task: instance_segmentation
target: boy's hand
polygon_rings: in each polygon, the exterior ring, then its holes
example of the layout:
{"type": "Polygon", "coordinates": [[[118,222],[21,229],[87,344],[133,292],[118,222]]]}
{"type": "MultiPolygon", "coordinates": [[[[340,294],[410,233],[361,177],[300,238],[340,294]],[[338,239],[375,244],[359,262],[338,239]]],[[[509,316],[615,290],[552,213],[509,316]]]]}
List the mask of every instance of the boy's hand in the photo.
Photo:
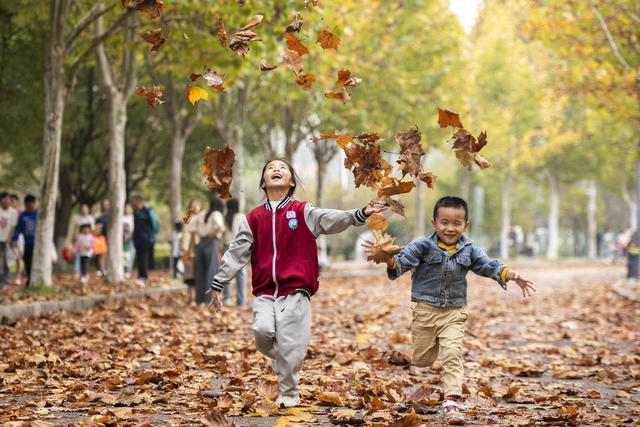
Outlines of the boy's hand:
{"type": "Polygon", "coordinates": [[[532,296],[532,291],[536,293],[536,289],[532,285],[533,282],[523,277],[518,273],[512,270],[507,271],[506,280],[514,280],[521,289],[523,293],[523,297],[532,296]]]}
{"type": "MultiPolygon", "coordinates": [[[[365,239],[365,243],[362,243],[361,246],[365,248],[364,251],[367,255],[371,255],[374,251],[374,247],[376,243],[365,239]]],[[[385,257],[384,261],[386,262],[388,267],[391,268],[393,267],[393,262],[394,258],[393,255],[384,253],[385,257]]]]}
{"type": "Polygon", "coordinates": [[[206,295],[213,294],[212,297],[211,301],[209,302],[208,307],[210,310],[213,306],[213,311],[216,312],[220,310],[221,306],[220,296],[220,292],[215,291],[211,288],[209,288],[205,293],[206,295]]]}
{"type": "Polygon", "coordinates": [[[378,213],[383,211],[387,209],[388,207],[387,205],[375,204],[369,203],[365,208],[365,209],[364,213],[368,216],[374,213],[378,213]]]}

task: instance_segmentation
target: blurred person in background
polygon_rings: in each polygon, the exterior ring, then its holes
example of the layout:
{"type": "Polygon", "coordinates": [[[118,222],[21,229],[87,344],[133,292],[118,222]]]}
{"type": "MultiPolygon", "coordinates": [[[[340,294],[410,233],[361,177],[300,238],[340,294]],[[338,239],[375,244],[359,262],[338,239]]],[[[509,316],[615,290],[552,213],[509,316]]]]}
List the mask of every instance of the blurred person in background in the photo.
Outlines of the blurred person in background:
{"type": "Polygon", "coordinates": [[[110,205],[109,200],[103,200],[101,204],[101,214],[95,220],[95,232],[96,242],[94,252],[95,257],[94,259],[98,277],[103,277],[105,268],[106,257],[106,253],[108,249],[107,242],[107,236],[108,216],[110,205]]]}
{"type": "Polygon", "coordinates": [[[190,215],[188,221],[183,228],[183,232],[181,242],[181,247],[183,266],[183,280],[190,288],[190,300],[195,302],[195,263],[197,247],[200,241],[200,237],[197,230],[198,217],[203,214],[201,211],[201,204],[199,200],[195,199],[189,203],[190,215]]]}
{"type": "MultiPolygon", "coordinates": [[[[81,226],[87,224],[93,229],[95,225],[94,217],[90,213],[88,205],[83,203],[78,214],[70,221],[69,228],[65,242],[65,246],[73,248],[75,245],[81,226]]],[[[80,256],[74,256],[74,271],[79,278],[81,274],[80,256]]]]}
{"type": "MultiPolygon", "coordinates": [[[[17,241],[17,244],[13,245],[9,254],[9,262],[15,262],[16,266],[15,285],[21,285],[22,267],[22,258],[24,251],[24,236],[20,234],[17,241]]],[[[15,211],[18,218],[23,211],[20,205],[19,197],[15,194],[10,194],[10,202],[11,206],[15,211]]]]}
{"type": "Polygon", "coordinates": [[[9,257],[12,250],[11,242],[17,223],[17,214],[11,205],[11,201],[9,193],[3,191],[0,195],[0,287],[8,287],[9,283],[10,270],[9,269],[9,257]]]}
{"type": "Polygon", "coordinates": [[[14,247],[18,247],[18,240],[21,234],[24,238],[24,250],[23,257],[27,278],[26,287],[30,287],[31,269],[36,230],[37,218],[36,200],[35,196],[29,194],[24,197],[25,209],[19,216],[17,224],[15,228],[14,234],[12,239],[14,247]]]}
{"type": "Polygon", "coordinates": [[[133,243],[134,220],[133,215],[133,209],[130,203],[125,204],[123,219],[123,258],[125,278],[130,278],[134,263],[135,253],[135,247],[133,243]]]}
{"type": "MultiPolygon", "coordinates": [[[[231,242],[237,233],[241,223],[245,216],[239,212],[239,203],[237,199],[233,198],[226,201],[225,228],[223,236],[223,254],[227,251],[231,242]]],[[[245,272],[242,267],[235,276],[236,284],[236,304],[241,307],[247,303],[245,272]]],[[[223,290],[223,298],[222,303],[225,305],[231,305],[232,301],[232,296],[233,286],[225,286],[223,290]]]]}
{"type": "Polygon", "coordinates": [[[224,207],[221,199],[220,199],[211,192],[209,210],[203,215],[199,215],[197,223],[197,228],[200,240],[196,251],[195,270],[196,275],[195,280],[195,302],[199,304],[204,302],[208,303],[211,297],[204,294],[208,289],[213,278],[218,271],[219,260],[218,255],[219,244],[225,229],[224,218],[222,212],[224,207]]]}
{"type": "Polygon", "coordinates": [[[133,239],[136,251],[138,267],[138,277],[136,280],[136,284],[142,285],[146,283],[148,279],[148,272],[150,265],[150,261],[155,243],[155,234],[157,231],[158,223],[154,216],[153,211],[144,206],[143,199],[139,194],[132,197],[131,204],[134,210],[134,222],[133,239]]]}

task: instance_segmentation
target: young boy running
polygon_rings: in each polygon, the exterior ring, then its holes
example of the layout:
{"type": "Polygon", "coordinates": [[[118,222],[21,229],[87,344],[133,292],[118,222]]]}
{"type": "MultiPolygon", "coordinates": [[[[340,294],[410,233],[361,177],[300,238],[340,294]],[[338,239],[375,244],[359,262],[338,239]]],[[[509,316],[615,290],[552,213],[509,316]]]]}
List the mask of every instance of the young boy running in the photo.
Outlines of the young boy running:
{"type": "MultiPolygon", "coordinates": [[[[440,352],[442,357],[444,389],[443,416],[451,423],[465,421],[458,400],[462,393],[463,368],[461,347],[468,315],[465,309],[467,302],[467,287],[466,274],[470,270],[479,275],[495,279],[506,291],[506,281],[513,280],[522,289],[523,297],[529,296],[534,289],[531,282],[498,260],[492,260],[468,238],[464,234],[469,225],[467,203],[459,197],[443,197],[435,204],[432,222],[435,231],[429,236],[415,240],[405,247],[395,257],[390,255],[386,261],[388,277],[393,281],[407,271],[413,271],[411,298],[417,304],[413,312],[412,329],[413,364],[420,367],[432,366],[440,352]]],[[[368,241],[364,246],[369,254],[372,250],[373,242],[368,241]]]]}

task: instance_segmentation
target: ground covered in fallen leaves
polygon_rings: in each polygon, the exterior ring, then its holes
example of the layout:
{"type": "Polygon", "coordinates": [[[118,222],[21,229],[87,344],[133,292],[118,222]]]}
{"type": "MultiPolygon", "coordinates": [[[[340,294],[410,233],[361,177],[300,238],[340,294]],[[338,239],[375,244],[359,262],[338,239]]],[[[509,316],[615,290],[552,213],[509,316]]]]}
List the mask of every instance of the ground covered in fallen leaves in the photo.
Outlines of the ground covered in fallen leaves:
{"type": "MultiPolygon", "coordinates": [[[[278,411],[271,402],[277,396],[276,377],[271,371],[269,361],[254,349],[251,308],[225,307],[221,313],[209,313],[205,307],[189,305],[186,292],[111,302],[84,312],[54,314],[21,320],[11,326],[0,326],[0,423],[7,425],[118,425],[216,424],[224,419],[236,425],[354,424],[411,426],[440,424],[440,361],[432,368],[409,367],[411,306],[408,275],[392,283],[383,275],[336,277],[322,281],[319,293],[312,299],[313,319],[311,343],[302,375],[302,407],[278,411]]],[[[523,264],[518,270],[533,281],[539,292],[525,301],[515,286],[505,293],[497,284],[469,273],[469,318],[464,350],[465,368],[464,402],[468,424],[541,425],[638,425],[640,416],[640,305],[611,292],[612,284],[624,275],[622,267],[590,264],[563,266],[547,264],[523,264]]]]}

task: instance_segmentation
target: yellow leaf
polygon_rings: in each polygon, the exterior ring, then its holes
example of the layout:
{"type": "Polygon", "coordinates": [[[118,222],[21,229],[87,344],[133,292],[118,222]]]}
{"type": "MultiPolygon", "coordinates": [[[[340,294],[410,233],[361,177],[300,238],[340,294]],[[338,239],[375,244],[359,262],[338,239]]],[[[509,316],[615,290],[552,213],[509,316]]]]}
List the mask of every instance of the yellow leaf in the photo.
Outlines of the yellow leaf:
{"type": "Polygon", "coordinates": [[[208,100],[208,93],[204,90],[197,86],[188,86],[187,90],[185,93],[186,98],[193,104],[194,106],[197,101],[201,99],[208,100]]]}
{"type": "Polygon", "coordinates": [[[341,148],[344,150],[349,143],[353,142],[352,138],[349,135],[345,134],[340,134],[336,139],[336,144],[341,148]]]}
{"type": "Polygon", "coordinates": [[[316,43],[320,43],[323,49],[333,49],[337,51],[338,46],[340,43],[340,38],[334,34],[326,30],[322,30],[319,34],[316,43]]]}

